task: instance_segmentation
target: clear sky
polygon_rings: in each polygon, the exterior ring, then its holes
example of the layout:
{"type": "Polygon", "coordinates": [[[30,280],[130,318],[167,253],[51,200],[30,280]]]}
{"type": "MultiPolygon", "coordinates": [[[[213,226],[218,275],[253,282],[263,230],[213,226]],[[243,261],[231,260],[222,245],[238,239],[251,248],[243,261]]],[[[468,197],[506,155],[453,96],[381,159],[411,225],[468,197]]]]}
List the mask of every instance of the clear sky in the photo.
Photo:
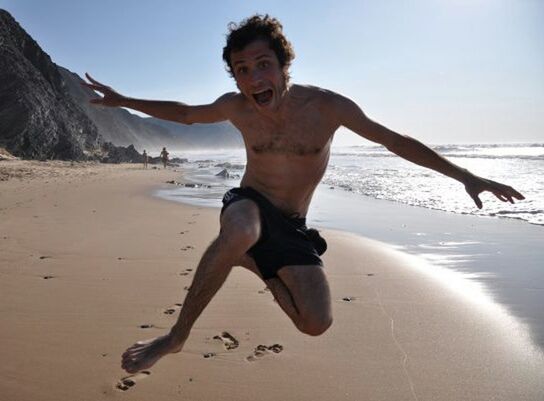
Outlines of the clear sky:
{"type": "MultiPolygon", "coordinates": [[[[254,13],[268,13],[280,19],[296,53],[292,69],[293,82],[320,86],[343,94],[355,100],[370,117],[401,133],[408,134],[428,143],[544,142],[544,0],[431,0],[273,1],[205,1],[162,0],[158,1],[99,0],[87,1],[0,0],[0,7],[9,11],[55,62],[81,75],[86,71],[125,94],[137,97],[178,100],[191,104],[211,102],[224,92],[236,89],[234,83],[225,71],[221,56],[229,21],[238,21],[254,13]]],[[[337,136],[336,144],[367,144],[354,135],[343,132],[337,136]]]]}

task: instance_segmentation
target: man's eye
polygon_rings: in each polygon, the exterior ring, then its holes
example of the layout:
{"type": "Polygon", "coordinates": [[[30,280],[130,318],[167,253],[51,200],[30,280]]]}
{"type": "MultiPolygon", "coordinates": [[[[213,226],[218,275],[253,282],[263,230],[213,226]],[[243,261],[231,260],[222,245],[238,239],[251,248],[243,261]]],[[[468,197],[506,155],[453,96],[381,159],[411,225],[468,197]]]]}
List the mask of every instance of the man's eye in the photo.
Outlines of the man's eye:
{"type": "Polygon", "coordinates": [[[269,62],[267,61],[262,61],[262,63],[261,61],[259,65],[260,67],[261,68],[267,68],[269,66],[269,62]]]}
{"type": "Polygon", "coordinates": [[[237,71],[239,74],[243,74],[247,73],[247,67],[241,67],[237,69],[237,71]]]}

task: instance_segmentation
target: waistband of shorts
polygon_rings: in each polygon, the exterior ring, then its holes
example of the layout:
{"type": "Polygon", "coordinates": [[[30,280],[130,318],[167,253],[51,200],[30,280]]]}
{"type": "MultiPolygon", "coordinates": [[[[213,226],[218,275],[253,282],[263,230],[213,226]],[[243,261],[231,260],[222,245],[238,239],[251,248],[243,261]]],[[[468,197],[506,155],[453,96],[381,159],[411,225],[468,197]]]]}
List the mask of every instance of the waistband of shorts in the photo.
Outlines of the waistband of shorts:
{"type": "Polygon", "coordinates": [[[306,217],[302,217],[284,214],[263,195],[259,192],[253,188],[249,186],[243,187],[235,187],[228,191],[229,192],[242,196],[246,196],[251,199],[257,200],[268,206],[277,210],[292,224],[298,228],[306,227],[306,217]]]}

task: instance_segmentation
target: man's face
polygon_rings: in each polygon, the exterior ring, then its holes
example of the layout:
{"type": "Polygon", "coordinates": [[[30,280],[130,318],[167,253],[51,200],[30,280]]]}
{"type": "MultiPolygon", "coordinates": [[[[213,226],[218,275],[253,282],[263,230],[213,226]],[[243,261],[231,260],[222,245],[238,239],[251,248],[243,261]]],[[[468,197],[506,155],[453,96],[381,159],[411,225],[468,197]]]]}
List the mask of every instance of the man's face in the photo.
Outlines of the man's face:
{"type": "Polygon", "coordinates": [[[276,55],[274,51],[270,49],[268,43],[264,40],[255,40],[239,51],[231,51],[231,63],[237,85],[242,94],[260,111],[276,111],[286,92],[286,79],[276,55]]]}

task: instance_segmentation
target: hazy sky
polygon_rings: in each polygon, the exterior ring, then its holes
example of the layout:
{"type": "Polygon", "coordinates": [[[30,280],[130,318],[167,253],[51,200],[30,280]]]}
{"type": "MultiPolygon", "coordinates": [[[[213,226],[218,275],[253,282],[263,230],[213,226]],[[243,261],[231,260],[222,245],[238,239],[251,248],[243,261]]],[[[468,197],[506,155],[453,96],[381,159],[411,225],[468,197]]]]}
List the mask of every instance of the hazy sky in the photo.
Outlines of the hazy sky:
{"type": "MultiPolygon", "coordinates": [[[[57,63],[81,75],[86,71],[125,94],[137,97],[178,100],[191,104],[211,102],[224,92],[237,89],[225,70],[221,57],[228,22],[240,20],[254,13],[268,13],[282,20],[285,33],[294,45],[296,56],[292,68],[292,78],[295,83],[316,85],[342,93],[356,101],[370,117],[399,132],[411,135],[428,143],[497,142],[544,142],[544,0],[505,0],[323,1],[183,1],[179,0],[141,1],[98,0],[86,1],[0,0],[0,7],[9,11],[23,27],[57,63]]],[[[337,135],[336,144],[367,144],[356,136],[342,132],[337,135]]]]}

